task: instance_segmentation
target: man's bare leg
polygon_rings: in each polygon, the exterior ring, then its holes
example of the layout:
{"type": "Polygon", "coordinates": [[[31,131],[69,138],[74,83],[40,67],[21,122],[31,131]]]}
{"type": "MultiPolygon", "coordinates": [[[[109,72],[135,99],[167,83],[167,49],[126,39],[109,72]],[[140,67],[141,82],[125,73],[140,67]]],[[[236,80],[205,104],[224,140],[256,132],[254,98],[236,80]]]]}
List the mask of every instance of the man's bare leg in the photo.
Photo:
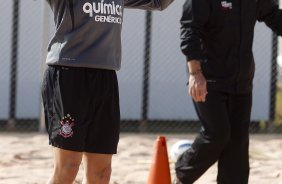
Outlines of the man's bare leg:
{"type": "Polygon", "coordinates": [[[84,153],[83,158],[83,163],[85,171],[85,175],[83,184],[109,184],[111,173],[111,165],[112,155],[110,154],[102,154],[88,153],[84,153]]]}
{"type": "Polygon", "coordinates": [[[54,155],[54,172],[47,184],[73,184],[74,181],[78,172],[79,168],[82,158],[83,153],[81,152],[70,151],[57,148],[53,147],[54,155]]]}

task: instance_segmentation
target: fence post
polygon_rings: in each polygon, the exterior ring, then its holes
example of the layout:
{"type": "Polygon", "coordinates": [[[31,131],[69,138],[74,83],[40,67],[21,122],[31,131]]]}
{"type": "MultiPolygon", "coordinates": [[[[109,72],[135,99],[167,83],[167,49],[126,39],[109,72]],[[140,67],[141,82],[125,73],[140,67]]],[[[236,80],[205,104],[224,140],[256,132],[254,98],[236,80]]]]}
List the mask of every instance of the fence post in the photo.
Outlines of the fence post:
{"type": "Polygon", "coordinates": [[[149,96],[149,89],[150,75],[150,71],[151,51],[151,44],[152,24],[152,12],[148,11],[146,11],[145,26],[145,34],[144,53],[144,58],[143,75],[142,102],[142,118],[141,123],[139,128],[140,132],[142,132],[146,131],[146,125],[148,120],[148,116],[149,96]]]}
{"type": "MultiPolygon", "coordinates": [[[[271,75],[271,80],[270,85],[271,83],[270,90],[270,105],[269,118],[269,122],[267,122],[267,133],[272,132],[273,132],[273,123],[275,119],[276,111],[276,100],[277,86],[277,82],[278,70],[277,66],[278,48],[278,38],[277,34],[273,33],[272,44],[272,56],[271,75]]],[[[281,2],[278,0],[275,1],[279,4],[281,2]]]]}
{"type": "Polygon", "coordinates": [[[11,56],[10,75],[10,85],[9,110],[9,118],[7,124],[7,129],[14,129],[15,123],[16,125],[16,104],[17,98],[16,100],[17,82],[17,71],[18,51],[18,46],[19,26],[20,0],[13,0],[13,9],[12,28],[12,45],[11,56]]]}
{"type": "MultiPolygon", "coordinates": [[[[50,20],[49,9],[48,5],[45,0],[44,2],[43,9],[43,26],[42,35],[41,54],[41,74],[41,80],[43,77],[43,75],[46,68],[46,64],[45,63],[47,51],[47,47],[49,40],[50,24],[50,20]]],[[[40,107],[41,109],[38,131],[43,133],[44,131],[45,133],[45,122],[43,104],[41,99],[40,107]]]]}

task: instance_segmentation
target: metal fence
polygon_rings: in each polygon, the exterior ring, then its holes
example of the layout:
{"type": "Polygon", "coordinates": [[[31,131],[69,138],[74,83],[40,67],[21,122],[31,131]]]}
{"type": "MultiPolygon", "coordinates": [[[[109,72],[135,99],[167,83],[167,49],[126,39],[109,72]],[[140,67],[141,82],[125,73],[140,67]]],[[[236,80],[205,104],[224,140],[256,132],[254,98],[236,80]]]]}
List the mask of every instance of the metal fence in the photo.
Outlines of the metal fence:
{"type": "MultiPolygon", "coordinates": [[[[187,78],[184,56],[180,52],[179,45],[180,41],[179,36],[181,10],[184,0],[179,0],[163,12],[148,12],[137,10],[125,10],[122,40],[123,44],[123,54],[122,69],[118,73],[120,85],[120,97],[122,121],[121,130],[127,132],[165,132],[170,133],[179,132],[194,132],[199,130],[200,126],[190,98],[187,94],[186,84],[187,78]]],[[[0,8],[0,87],[0,131],[37,131],[43,128],[40,93],[42,74],[46,52],[46,45],[53,33],[52,17],[49,9],[43,1],[33,0],[13,0],[6,1],[2,0],[0,8]]],[[[278,67],[276,59],[278,52],[277,37],[263,24],[257,24],[253,50],[255,54],[256,64],[256,72],[254,82],[254,102],[252,114],[251,132],[267,132],[271,133],[282,132],[282,118],[277,118],[279,113],[277,108],[282,101],[277,101],[276,95],[278,90],[276,86],[278,77],[278,67]]]]}

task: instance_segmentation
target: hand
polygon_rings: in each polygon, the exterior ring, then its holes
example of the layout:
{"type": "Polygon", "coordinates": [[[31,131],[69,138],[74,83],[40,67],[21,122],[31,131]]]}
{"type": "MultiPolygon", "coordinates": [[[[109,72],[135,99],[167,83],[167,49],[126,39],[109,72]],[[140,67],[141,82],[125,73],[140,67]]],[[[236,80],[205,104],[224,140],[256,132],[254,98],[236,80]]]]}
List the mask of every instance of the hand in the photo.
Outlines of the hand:
{"type": "Polygon", "coordinates": [[[189,80],[189,84],[188,88],[189,94],[193,99],[196,102],[205,102],[207,93],[206,80],[203,74],[201,72],[194,75],[190,75],[189,80]]]}

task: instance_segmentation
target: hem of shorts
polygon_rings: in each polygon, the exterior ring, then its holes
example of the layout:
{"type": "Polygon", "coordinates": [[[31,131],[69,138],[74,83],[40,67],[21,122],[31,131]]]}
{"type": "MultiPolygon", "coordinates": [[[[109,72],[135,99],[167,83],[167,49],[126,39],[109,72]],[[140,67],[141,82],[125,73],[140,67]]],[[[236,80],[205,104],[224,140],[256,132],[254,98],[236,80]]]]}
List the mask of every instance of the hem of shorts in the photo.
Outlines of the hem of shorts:
{"type": "Polygon", "coordinates": [[[67,148],[68,147],[61,146],[52,142],[51,140],[49,144],[50,146],[51,144],[51,146],[65,150],[79,152],[91,153],[102,154],[117,154],[117,151],[105,151],[97,150],[81,149],[67,148]]]}

